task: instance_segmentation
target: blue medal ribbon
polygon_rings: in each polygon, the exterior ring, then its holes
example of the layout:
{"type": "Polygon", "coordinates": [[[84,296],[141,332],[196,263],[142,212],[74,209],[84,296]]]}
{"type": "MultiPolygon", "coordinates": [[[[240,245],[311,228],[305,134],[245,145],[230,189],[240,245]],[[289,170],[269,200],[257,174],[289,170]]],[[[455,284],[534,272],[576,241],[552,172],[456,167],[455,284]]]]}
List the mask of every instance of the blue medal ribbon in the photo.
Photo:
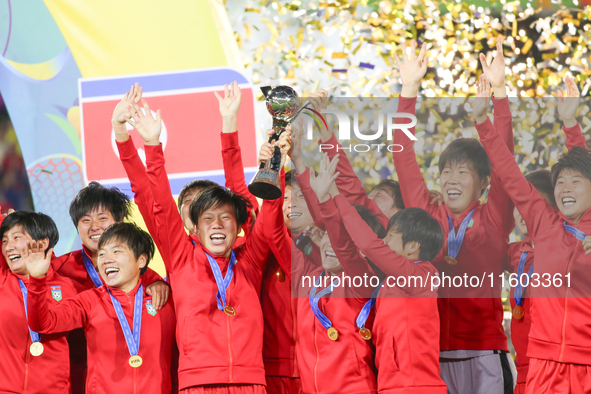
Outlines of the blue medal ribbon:
{"type": "Polygon", "coordinates": [[[586,234],[578,229],[572,226],[568,225],[566,221],[564,221],[564,227],[566,231],[574,235],[578,240],[582,241],[586,238],[586,234]]]}
{"type": "Polygon", "coordinates": [[[448,244],[448,256],[455,258],[459,252],[465,235],[465,232],[469,223],[471,220],[476,208],[475,208],[464,218],[458,230],[458,232],[456,235],[454,228],[453,221],[450,215],[448,214],[449,225],[448,244]]]}
{"type": "MultiPolygon", "coordinates": [[[[521,278],[523,273],[526,260],[528,252],[522,252],[519,263],[518,267],[517,276],[518,282],[516,288],[515,286],[514,298],[516,305],[522,306],[523,302],[523,294],[525,290],[521,284],[521,278]]],[[[533,262],[527,274],[528,280],[527,282],[528,284],[534,270],[534,264],[533,262]]]]}
{"type": "Polygon", "coordinates": [[[369,315],[371,310],[375,304],[377,296],[382,286],[383,281],[381,281],[377,288],[373,292],[370,300],[366,302],[359,314],[356,320],[357,328],[361,329],[365,328],[365,324],[369,315]]]}
{"type": "Polygon", "coordinates": [[[316,317],[327,330],[332,326],[332,322],[320,311],[318,306],[320,297],[331,293],[335,290],[332,285],[332,280],[330,286],[316,294],[317,287],[320,285],[321,278],[324,276],[325,270],[323,270],[319,277],[315,282],[314,285],[310,291],[310,304],[313,312],[316,317]]]}
{"type": "Polygon", "coordinates": [[[231,255],[228,267],[225,278],[223,277],[219,266],[216,260],[206,252],[207,257],[213,272],[216,283],[218,288],[218,292],[216,294],[217,305],[219,310],[223,310],[226,305],[226,292],[231,282],[233,275],[233,267],[235,263],[235,255],[233,249],[231,255]]]}
{"type": "Polygon", "coordinates": [[[143,295],[143,285],[140,285],[135,296],[135,300],[133,318],[133,334],[120,303],[111,293],[107,286],[107,288],[118,319],[124,335],[130,355],[134,356],[138,355],[140,343],[141,324],[143,295]]]}
{"type": "MultiPolygon", "coordinates": [[[[28,290],[21,279],[19,277],[18,279],[20,288],[23,296],[25,309],[26,318],[28,319],[27,300],[28,290]]],[[[40,334],[30,329],[30,327],[29,326],[29,331],[32,342],[39,342],[40,340],[40,334]]]]}
{"type": "Polygon", "coordinates": [[[83,248],[82,251],[84,265],[88,273],[94,284],[97,288],[102,286],[103,284],[97,271],[96,270],[92,261],[83,248]]]}

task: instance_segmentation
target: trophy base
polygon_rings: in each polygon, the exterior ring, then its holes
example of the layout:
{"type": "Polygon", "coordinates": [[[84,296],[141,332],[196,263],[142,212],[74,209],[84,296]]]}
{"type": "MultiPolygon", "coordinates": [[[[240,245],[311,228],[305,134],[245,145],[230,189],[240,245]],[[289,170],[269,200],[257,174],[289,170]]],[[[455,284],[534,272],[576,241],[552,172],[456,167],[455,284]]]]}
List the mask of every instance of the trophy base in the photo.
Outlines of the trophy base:
{"type": "Polygon", "coordinates": [[[248,186],[250,193],[259,198],[266,200],[275,200],[281,197],[282,193],[280,180],[278,172],[266,169],[261,169],[257,174],[254,181],[248,186]]]}

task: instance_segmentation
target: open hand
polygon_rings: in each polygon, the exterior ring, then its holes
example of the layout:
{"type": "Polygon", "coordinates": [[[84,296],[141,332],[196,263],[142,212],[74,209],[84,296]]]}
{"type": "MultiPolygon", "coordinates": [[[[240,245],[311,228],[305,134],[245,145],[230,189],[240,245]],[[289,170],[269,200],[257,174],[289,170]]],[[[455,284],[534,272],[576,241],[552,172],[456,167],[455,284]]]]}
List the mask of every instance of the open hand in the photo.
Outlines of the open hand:
{"type": "Polygon", "coordinates": [[[131,118],[131,113],[128,107],[135,104],[139,103],[142,98],[143,88],[139,87],[139,83],[136,82],[136,84],[131,86],[130,90],[117,105],[113,113],[112,118],[112,122],[113,126],[120,125],[125,125],[126,121],[125,115],[131,118]]]}
{"type": "Polygon", "coordinates": [[[487,77],[482,73],[476,85],[477,89],[477,93],[474,99],[473,104],[473,113],[476,123],[480,123],[484,122],[487,118],[487,113],[489,105],[490,99],[490,85],[487,77]]]}
{"type": "Polygon", "coordinates": [[[133,120],[127,115],[125,115],[126,121],[135,128],[143,139],[146,145],[159,145],[159,139],[162,127],[160,110],[157,111],[156,118],[155,120],[153,116],[146,100],[142,100],[143,108],[145,113],[141,111],[140,107],[136,104],[128,106],[133,116],[133,120]]]}
{"type": "Polygon", "coordinates": [[[329,192],[331,185],[341,173],[337,172],[335,173],[339,158],[339,154],[335,155],[330,162],[328,156],[325,152],[320,163],[318,175],[314,175],[312,171],[310,171],[310,181],[311,187],[318,197],[319,202],[323,202],[329,199],[329,192]]]}
{"type": "Polygon", "coordinates": [[[28,241],[26,246],[21,254],[28,272],[30,276],[37,278],[45,276],[50,266],[53,252],[53,248],[48,250],[46,254],[45,250],[50,242],[47,238],[39,241],[28,241]]]}
{"type": "Polygon", "coordinates": [[[494,89],[495,95],[497,98],[501,98],[506,95],[505,80],[505,62],[502,45],[503,37],[498,35],[497,39],[496,50],[496,55],[490,65],[487,64],[486,57],[483,53],[480,53],[479,58],[485,75],[488,80],[494,89]]]}
{"type": "Polygon", "coordinates": [[[399,70],[402,87],[401,95],[404,97],[416,97],[420,83],[427,70],[428,60],[426,56],[426,43],[423,43],[418,57],[416,55],[416,48],[417,44],[415,40],[411,40],[410,52],[407,51],[406,41],[404,39],[401,45],[402,51],[402,61],[395,52],[394,54],[395,64],[399,70]]]}

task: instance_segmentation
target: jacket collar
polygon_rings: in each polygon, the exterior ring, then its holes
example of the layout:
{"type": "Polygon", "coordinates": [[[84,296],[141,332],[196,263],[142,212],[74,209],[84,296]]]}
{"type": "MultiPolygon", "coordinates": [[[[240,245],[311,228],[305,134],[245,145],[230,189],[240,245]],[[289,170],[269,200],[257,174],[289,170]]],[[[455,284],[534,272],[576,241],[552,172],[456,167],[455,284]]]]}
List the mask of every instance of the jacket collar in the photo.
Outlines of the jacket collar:
{"type": "Polygon", "coordinates": [[[476,200],[471,203],[461,214],[457,217],[453,214],[447,206],[445,206],[448,214],[455,226],[461,223],[463,220],[470,212],[481,204],[480,200],[476,200]]]}

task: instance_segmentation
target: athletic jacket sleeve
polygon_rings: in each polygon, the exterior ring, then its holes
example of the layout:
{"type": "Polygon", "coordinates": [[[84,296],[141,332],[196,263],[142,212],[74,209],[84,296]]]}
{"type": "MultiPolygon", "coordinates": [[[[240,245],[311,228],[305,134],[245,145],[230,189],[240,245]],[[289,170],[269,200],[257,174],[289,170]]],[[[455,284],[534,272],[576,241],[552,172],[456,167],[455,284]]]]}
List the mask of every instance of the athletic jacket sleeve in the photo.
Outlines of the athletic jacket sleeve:
{"type": "Polygon", "coordinates": [[[329,140],[321,143],[327,147],[322,149],[329,157],[332,160],[337,153],[340,155],[336,170],[340,173],[339,177],[335,180],[339,190],[347,199],[352,205],[362,205],[366,207],[375,215],[385,228],[388,226],[388,219],[374,201],[367,196],[367,192],[363,187],[350,162],[340,143],[333,134],[329,140]]]}
{"type": "MultiPolygon", "coordinates": [[[[419,166],[416,159],[416,155],[414,147],[414,141],[409,138],[403,131],[398,129],[394,131],[394,143],[403,146],[402,151],[393,153],[393,160],[400,186],[405,208],[416,207],[424,209],[431,213],[430,204],[431,199],[419,166]]],[[[400,96],[397,113],[406,113],[416,115],[416,97],[412,98],[407,98],[400,96]]],[[[401,119],[396,119],[396,124],[406,124],[410,123],[410,119],[405,118],[401,119]]],[[[411,127],[408,132],[415,134],[415,128],[411,127]]]]}
{"type": "MultiPolygon", "coordinates": [[[[487,216],[487,223],[490,223],[496,227],[500,233],[507,235],[512,231],[515,225],[513,215],[513,204],[506,192],[499,175],[499,170],[493,164],[491,175],[491,184],[486,205],[483,209],[487,216]]],[[[494,114],[494,126],[512,155],[514,152],[514,142],[512,120],[508,97],[501,99],[493,98],[494,114]]]]}
{"type": "Polygon", "coordinates": [[[158,281],[164,281],[162,277],[156,272],[150,268],[148,267],[147,269],[142,276],[142,281],[146,287],[158,281]]]}
{"type": "MultiPolygon", "coordinates": [[[[319,204],[322,217],[326,227],[331,243],[332,248],[336,255],[341,266],[346,274],[352,278],[355,277],[373,276],[374,273],[365,260],[359,253],[358,249],[351,238],[344,225],[339,212],[332,198],[319,204]]],[[[352,286],[351,290],[360,298],[370,298],[374,289],[368,286],[362,286],[357,288],[352,286]]],[[[341,197],[346,200],[342,194],[335,197],[341,197]]],[[[367,231],[373,232],[367,225],[367,231]]]]}
{"type": "MultiPolygon", "coordinates": [[[[353,206],[346,201],[346,199],[336,196],[334,200],[339,211],[345,227],[355,244],[364,255],[374,264],[388,276],[398,277],[401,276],[408,278],[412,276],[419,276],[426,279],[430,274],[425,265],[420,264],[416,264],[407,258],[396,253],[377,236],[359,215],[353,206]]],[[[404,290],[410,293],[419,292],[425,290],[421,288],[407,288],[404,290]]]]}
{"type": "Polygon", "coordinates": [[[549,223],[558,218],[558,214],[546,201],[532,185],[528,182],[516,163],[514,157],[489,119],[487,120],[479,124],[475,123],[476,128],[480,136],[480,139],[485,148],[493,167],[497,169],[498,173],[502,174],[501,181],[508,195],[519,211],[527,225],[529,234],[535,239],[536,235],[551,227],[549,223]]]}
{"type": "MultiPolygon", "coordinates": [[[[239,145],[238,132],[229,133],[221,133],[222,151],[222,155],[225,178],[225,187],[237,193],[242,195],[248,199],[252,205],[252,210],[257,214],[259,209],[259,204],[256,197],[249,192],[245,179],[244,170],[241,154],[241,149],[239,145]]],[[[242,227],[245,233],[245,236],[249,234],[252,227],[252,217],[249,212],[248,220],[242,227]]]]}
{"type": "Polygon", "coordinates": [[[145,145],[146,150],[147,174],[151,184],[152,191],[154,198],[154,222],[157,229],[153,237],[158,237],[162,248],[160,251],[168,273],[174,272],[182,268],[188,261],[193,248],[185,231],[185,227],[174,200],[164,165],[165,161],[161,143],[158,145],[145,145]]]}
{"type": "MultiPolygon", "coordinates": [[[[255,222],[252,233],[247,237],[244,249],[244,256],[253,266],[263,271],[267,262],[271,243],[275,243],[281,240],[281,232],[284,226],[282,209],[283,203],[283,198],[279,198],[274,200],[263,200],[262,209],[261,213],[255,222]],[[267,237],[266,234],[270,234],[272,238],[267,237]]],[[[282,190],[285,190],[285,170],[282,168],[280,173],[282,190]]],[[[282,263],[278,257],[278,263],[282,263]]],[[[287,272],[283,266],[281,267],[287,272]]]]}
{"type": "MultiPolygon", "coordinates": [[[[148,230],[151,234],[155,234],[156,229],[153,218],[153,204],[154,200],[148,177],[146,174],[146,170],[138,154],[132,138],[130,138],[124,142],[116,142],[121,162],[129,179],[134,196],[134,202],[136,203],[148,230]]],[[[154,237],[154,241],[157,242],[157,237],[154,237]]]]}
{"type": "MultiPolygon", "coordinates": [[[[95,289],[85,291],[71,298],[61,300],[57,306],[50,306],[47,300],[48,284],[47,286],[46,276],[39,278],[30,277],[27,300],[28,325],[31,329],[42,334],[48,334],[62,332],[67,332],[77,328],[84,327],[87,322],[87,308],[91,311],[93,303],[89,299],[93,298],[90,292],[95,292],[95,289]]],[[[98,299],[94,299],[94,304],[98,303],[98,299]]]]}
{"type": "Polygon", "coordinates": [[[567,128],[563,125],[562,129],[564,130],[566,137],[566,141],[565,143],[569,152],[574,146],[578,146],[586,148],[586,140],[581,130],[579,123],[577,123],[574,127],[567,128]]]}
{"type": "Polygon", "coordinates": [[[315,225],[320,228],[324,229],[324,224],[322,223],[321,216],[318,205],[317,197],[311,187],[310,182],[310,172],[308,167],[305,172],[301,175],[297,174],[295,176],[305,200],[309,211],[313,220],[315,225]]]}

